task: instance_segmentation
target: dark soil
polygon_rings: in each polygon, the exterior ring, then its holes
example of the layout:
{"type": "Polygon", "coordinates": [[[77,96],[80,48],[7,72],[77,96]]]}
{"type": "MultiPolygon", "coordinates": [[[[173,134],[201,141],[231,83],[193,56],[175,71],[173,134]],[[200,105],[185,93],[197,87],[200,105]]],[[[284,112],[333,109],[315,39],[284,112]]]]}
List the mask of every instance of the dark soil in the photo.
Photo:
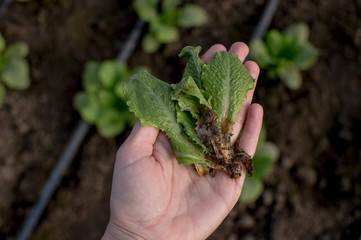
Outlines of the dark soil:
{"type": "MultiPolygon", "coordinates": [[[[30,63],[32,82],[30,89],[20,92],[8,91],[4,106],[0,111],[0,184],[0,238],[14,235],[32,206],[38,197],[42,187],[59,157],[72,131],[79,120],[79,116],[72,107],[72,97],[81,87],[81,75],[85,61],[93,59],[101,59],[114,58],[135,22],[136,18],[129,9],[129,4],[116,1],[109,1],[105,4],[95,0],[77,1],[44,0],[25,3],[13,3],[0,23],[0,31],[9,43],[22,40],[28,43],[30,48],[30,53],[27,59],[30,63]]],[[[67,187],[77,185],[78,173],[75,173],[76,178],[70,178],[67,187]]],[[[99,161],[104,163],[107,155],[102,155],[99,161]]],[[[105,166],[112,167],[112,161],[105,166]]],[[[105,145],[108,147],[113,141],[105,145]]],[[[102,181],[97,177],[97,182],[102,181]]],[[[112,149],[116,149],[115,143],[112,149]]]]}
{"type": "MultiPolygon", "coordinates": [[[[269,83],[261,73],[255,100],[265,107],[265,122],[269,138],[279,146],[281,155],[272,172],[265,180],[265,191],[257,202],[250,204],[238,203],[227,218],[209,239],[359,239],[361,223],[361,40],[361,2],[357,0],[343,1],[332,0],[300,1],[281,1],[272,26],[281,29],[290,24],[301,21],[307,23],[311,30],[310,41],[321,50],[321,55],[316,65],[303,74],[304,84],[299,91],[289,91],[280,83],[269,83]]],[[[30,47],[29,61],[31,68],[32,84],[29,90],[20,92],[8,90],[4,106],[0,111],[0,238],[12,239],[38,197],[42,187],[60,155],[79,119],[78,115],[72,107],[72,97],[81,87],[81,75],[85,61],[115,58],[136,20],[130,1],[62,0],[42,0],[25,3],[13,3],[0,23],[0,31],[9,43],[21,40],[26,41],[30,47]]],[[[109,217],[109,199],[113,165],[116,151],[127,133],[115,140],[102,138],[92,129],[33,235],[31,239],[99,239],[104,231],[109,217]]],[[[210,14],[209,22],[203,27],[190,30],[182,29],[182,38],[179,42],[165,46],[158,54],[147,55],[138,48],[129,62],[131,68],[145,64],[158,78],[171,82],[179,81],[185,63],[176,56],[185,45],[200,45],[205,49],[216,43],[221,43],[228,47],[235,41],[248,41],[264,7],[265,0],[249,1],[226,0],[221,2],[215,1],[197,0],[210,14]]]]}

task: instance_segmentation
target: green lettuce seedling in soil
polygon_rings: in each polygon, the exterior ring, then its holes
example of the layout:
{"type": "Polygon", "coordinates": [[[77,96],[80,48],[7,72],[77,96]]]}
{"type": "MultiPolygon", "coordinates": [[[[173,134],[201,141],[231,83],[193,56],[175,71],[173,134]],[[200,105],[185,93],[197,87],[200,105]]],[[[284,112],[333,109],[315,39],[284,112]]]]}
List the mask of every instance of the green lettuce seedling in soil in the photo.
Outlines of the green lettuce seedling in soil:
{"type": "Polygon", "coordinates": [[[232,178],[240,178],[243,163],[247,167],[247,171],[252,174],[252,159],[245,152],[233,147],[230,141],[233,125],[245,99],[248,91],[254,88],[254,80],[244,66],[236,54],[228,52],[216,53],[212,61],[205,63],[199,56],[201,48],[188,46],[181,51],[180,56],[188,59],[182,80],[177,84],[169,84],[156,78],[146,71],[142,71],[132,77],[130,81],[125,84],[124,92],[130,109],[140,119],[142,126],[152,126],[165,132],[172,144],[177,159],[180,164],[193,164],[200,176],[210,173],[211,175],[215,174],[215,170],[223,171],[232,178]]]}
{"type": "Polygon", "coordinates": [[[239,201],[248,203],[256,201],[261,195],[263,191],[264,187],[263,180],[272,170],[274,163],[278,160],[279,156],[279,149],[276,144],[270,141],[266,141],[266,130],[263,126],[260,136],[256,152],[253,158],[254,167],[255,171],[251,179],[246,177],[242,190],[242,192],[239,201]]]}
{"type": "Polygon", "coordinates": [[[6,87],[16,90],[22,90],[26,89],[30,86],[29,67],[27,62],[25,58],[28,53],[28,45],[23,42],[19,42],[6,46],[5,40],[0,33],[0,107],[2,106],[6,91],[6,87]]]}
{"type": "Polygon", "coordinates": [[[177,0],[163,0],[158,11],[157,0],[134,0],[134,8],[136,12],[141,19],[149,24],[149,28],[142,40],[142,47],[145,52],[150,53],[157,51],[162,44],[170,43],[178,41],[179,35],[178,26],[189,28],[203,25],[207,19],[207,15],[204,9],[194,4],[186,4],[180,7],[181,1],[177,0]]]}
{"type": "Polygon", "coordinates": [[[85,121],[96,126],[99,133],[104,137],[114,137],[120,134],[124,130],[127,125],[132,126],[136,120],[133,113],[129,112],[123,92],[123,84],[130,79],[131,73],[126,64],[113,60],[109,60],[101,63],[92,61],[88,62],[83,73],[83,84],[84,90],[76,94],[73,101],[75,107],[85,121]]]}
{"type": "Polygon", "coordinates": [[[312,45],[308,40],[309,36],[309,29],[307,25],[303,23],[298,23],[288,27],[282,32],[275,29],[269,31],[265,36],[265,40],[257,39],[250,43],[251,57],[258,63],[260,67],[267,70],[267,77],[271,79],[280,79],[290,90],[296,90],[300,88],[302,84],[302,79],[301,70],[305,70],[311,67],[316,61],[320,51],[312,45]]]}

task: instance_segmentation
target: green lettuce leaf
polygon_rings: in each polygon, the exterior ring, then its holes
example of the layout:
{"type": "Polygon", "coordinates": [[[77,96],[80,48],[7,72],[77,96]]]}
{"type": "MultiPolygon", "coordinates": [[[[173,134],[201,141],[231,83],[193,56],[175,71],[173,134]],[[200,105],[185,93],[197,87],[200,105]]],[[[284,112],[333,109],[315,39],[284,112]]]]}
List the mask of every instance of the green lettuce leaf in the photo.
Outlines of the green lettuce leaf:
{"type": "Polygon", "coordinates": [[[307,41],[309,37],[310,33],[310,31],[308,27],[305,23],[298,23],[291,25],[284,30],[283,33],[289,36],[296,38],[298,41],[303,43],[307,41]]]}
{"type": "Polygon", "coordinates": [[[18,42],[9,46],[6,50],[4,54],[4,59],[9,59],[7,60],[18,58],[24,58],[28,54],[29,48],[27,44],[23,42],[18,42]]]}
{"type": "Polygon", "coordinates": [[[195,27],[200,26],[206,23],[207,21],[207,14],[205,10],[201,7],[194,4],[187,4],[179,10],[178,21],[179,26],[186,27],[195,27]]]}
{"type": "Polygon", "coordinates": [[[102,84],[98,75],[100,67],[100,64],[94,61],[90,61],[86,63],[85,69],[82,75],[82,83],[85,88],[86,92],[87,92],[90,94],[97,94],[98,90],[102,88],[102,84]]]}
{"type": "Polygon", "coordinates": [[[177,119],[178,123],[181,127],[185,136],[187,136],[191,141],[195,143],[200,147],[201,147],[204,154],[209,151],[207,148],[199,138],[197,134],[196,128],[197,126],[197,119],[193,118],[190,114],[190,113],[186,111],[182,111],[178,106],[176,111],[177,117],[177,119]]]}
{"type": "Polygon", "coordinates": [[[197,119],[200,117],[200,113],[201,109],[200,104],[208,108],[208,109],[212,109],[210,105],[204,97],[200,90],[194,81],[192,77],[188,77],[190,78],[183,79],[179,84],[173,85],[174,92],[172,96],[172,100],[176,100],[181,110],[190,112],[193,117],[197,119]]]}
{"type": "MultiPolygon", "coordinates": [[[[156,78],[146,71],[144,70],[132,77],[130,81],[124,85],[125,89],[125,95],[129,108],[141,121],[142,126],[151,126],[164,131],[171,141],[177,159],[179,163],[188,164],[197,163],[211,165],[211,162],[205,159],[203,151],[200,147],[194,144],[183,135],[183,130],[179,124],[177,118],[175,101],[172,101],[172,86],[156,78]]],[[[187,121],[185,118],[180,121],[187,121]]]]}
{"type": "Polygon", "coordinates": [[[192,77],[194,81],[195,81],[199,88],[201,88],[201,74],[203,65],[205,64],[203,60],[199,58],[199,54],[201,50],[200,46],[196,47],[188,46],[184,48],[183,48],[179,55],[179,57],[183,57],[188,59],[188,60],[184,73],[183,78],[185,78],[192,77]]]}
{"type": "Polygon", "coordinates": [[[242,107],[242,102],[246,99],[246,95],[248,91],[254,88],[254,79],[253,79],[236,54],[228,52],[221,52],[223,53],[216,52],[214,59],[203,67],[201,83],[205,90],[206,94],[206,98],[218,116],[219,123],[221,126],[223,132],[231,128],[232,125],[235,121],[238,113],[242,107]]]}
{"type": "Polygon", "coordinates": [[[148,33],[143,37],[141,44],[143,49],[146,53],[153,53],[157,51],[161,45],[161,43],[155,38],[154,34],[148,33]]]}
{"type": "Polygon", "coordinates": [[[261,195],[263,191],[264,187],[262,180],[261,180],[257,178],[252,178],[246,177],[243,187],[241,195],[239,199],[240,202],[249,203],[253,202],[258,199],[261,195]]]}
{"type": "Polygon", "coordinates": [[[172,144],[178,162],[185,164],[194,164],[200,176],[205,175],[212,168],[224,171],[231,177],[239,178],[241,168],[233,167],[240,163],[231,161],[241,161],[232,148],[229,138],[232,126],[238,113],[242,107],[242,103],[246,98],[247,91],[254,88],[254,80],[244,66],[236,54],[228,52],[216,53],[214,59],[206,64],[199,57],[200,47],[185,47],[179,56],[189,58],[181,82],[177,84],[169,84],[156,78],[146,71],[142,71],[132,77],[130,81],[124,84],[124,95],[130,110],[140,119],[142,126],[152,126],[165,132],[172,144]],[[220,126],[224,127],[222,133],[220,126]]]}
{"type": "Polygon", "coordinates": [[[15,58],[17,59],[12,59],[4,63],[1,76],[3,81],[6,86],[12,89],[21,90],[27,89],[30,85],[29,68],[28,63],[23,59],[19,59],[15,58]]]}

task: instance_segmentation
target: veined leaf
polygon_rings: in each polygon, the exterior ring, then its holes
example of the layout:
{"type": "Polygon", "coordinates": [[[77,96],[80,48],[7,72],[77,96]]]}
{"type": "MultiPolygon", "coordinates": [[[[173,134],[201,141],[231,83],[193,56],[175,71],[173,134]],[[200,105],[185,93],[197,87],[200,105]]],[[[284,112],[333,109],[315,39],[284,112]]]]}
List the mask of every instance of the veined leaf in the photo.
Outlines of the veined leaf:
{"type": "Polygon", "coordinates": [[[209,151],[207,149],[197,135],[196,126],[197,119],[193,118],[189,112],[183,111],[178,107],[177,108],[177,121],[181,127],[184,133],[189,139],[195,143],[200,147],[201,147],[204,153],[204,154],[209,151]]]}
{"type": "Polygon", "coordinates": [[[249,90],[253,89],[255,80],[253,79],[236,54],[228,52],[223,52],[221,53],[217,52],[214,57],[214,59],[203,67],[201,82],[206,93],[205,97],[212,107],[212,108],[216,113],[223,132],[229,129],[235,121],[238,113],[242,107],[242,102],[246,99],[246,95],[249,90]]]}
{"type": "Polygon", "coordinates": [[[127,102],[130,111],[132,111],[141,121],[142,126],[151,126],[164,131],[169,138],[171,142],[177,158],[178,162],[186,164],[196,163],[211,164],[208,160],[205,159],[202,149],[191,142],[182,134],[182,130],[177,121],[175,101],[172,101],[172,86],[154,77],[146,71],[141,71],[141,72],[133,76],[129,82],[125,84],[125,95],[128,100],[127,102]]]}
{"type": "Polygon", "coordinates": [[[179,55],[179,57],[184,57],[188,59],[185,70],[184,71],[183,78],[188,78],[189,76],[192,77],[195,82],[199,88],[202,88],[201,83],[201,73],[204,62],[199,56],[200,50],[201,52],[201,48],[200,46],[196,47],[188,46],[184,48],[183,48],[179,55]]]}
{"type": "MultiPolygon", "coordinates": [[[[124,84],[124,92],[130,110],[140,119],[143,126],[152,126],[165,132],[172,144],[178,162],[185,164],[194,164],[200,176],[207,174],[210,168],[222,170],[231,178],[240,178],[242,169],[238,163],[242,161],[248,162],[250,157],[246,154],[236,153],[230,142],[231,127],[235,120],[238,113],[242,107],[242,103],[246,98],[247,91],[254,88],[254,80],[244,66],[236,54],[228,52],[216,53],[214,59],[206,64],[198,57],[200,48],[187,47],[180,54],[189,58],[184,77],[179,84],[170,85],[154,77],[147,72],[143,71],[132,77],[130,82],[124,84]],[[199,84],[193,80],[193,76],[199,80],[199,84]]],[[[246,170],[252,172],[251,166],[246,170]]]]}
{"type": "Polygon", "coordinates": [[[181,110],[190,112],[193,117],[197,119],[200,117],[201,106],[208,107],[206,108],[211,109],[211,107],[207,101],[202,94],[201,91],[193,80],[192,76],[187,78],[184,78],[180,83],[173,85],[174,92],[172,96],[172,100],[176,100],[181,110]]]}

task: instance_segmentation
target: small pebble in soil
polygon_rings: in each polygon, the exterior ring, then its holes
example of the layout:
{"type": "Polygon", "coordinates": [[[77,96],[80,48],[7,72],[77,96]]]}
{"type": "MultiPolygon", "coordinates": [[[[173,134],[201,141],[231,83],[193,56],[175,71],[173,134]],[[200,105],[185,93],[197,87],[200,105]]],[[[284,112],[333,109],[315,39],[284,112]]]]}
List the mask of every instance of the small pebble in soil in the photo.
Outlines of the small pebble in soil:
{"type": "Polygon", "coordinates": [[[285,156],[287,157],[283,157],[281,160],[282,167],[286,169],[287,170],[291,169],[293,166],[295,162],[294,161],[292,158],[285,156]]]}
{"type": "Polygon", "coordinates": [[[236,234],[232,234],[226,239],[229,240],[238,240],[238,238],[236,234]]]}
{"type": "Polygon", "coordinates": [[[358,29],[357,29],[354,35],[354,43],[357,47],[361,47],[361,28],[360,28],[358,29]]]}
{"type": "Polygon", "coordinates": [[[317,175],[316,171],[312,168],[306,167],[301,167],[297,170],[296,174],[299,179],[303,182],[309,186],[313,186],[317,181],[317,175]]]}
{"type": "Polygon", "coordinates": [[[275,210],[277,211],[281,211],[283,209],[286,202],[286,190],[285,190],[281,187],[279,187],[283,184],[280,184],[280,185],[277,190],[277,192],[275,196],[275,210]]]}
{"type": "Polygon", "coordinates": [[[252,234],[248,234],[240,239],[245,240],[256,240],[255,236],[252,235],[252,234]]]}
{"type": "Polygon", "coordinates": [[[262,219],[266,216],[268,212],[268,208],[265,206],[260,206],[257,210],[255,215],[257,219],[262,219]]]}
{"type": "Polygon", "coordinates": [[[0,182],[4,183],[2,184],[13,181],[15,178],[16,177],[15,172],[12,166],[8,166],[4,165],[6,166],[2,166],[2,169],[0,169],[0,173],[1,179],[0,177],[1,181],[0,182]]]}
{"type": "Polygon", "coordinates": [[[319,182],[318,186],[320,190],[322,190],[326,188],[328,184],[328,182],[326,178],[322,178],[319,182]]]}
{"type": "Polygon", "coordinates": [[[345,176],[341,178],[340,189],[342,191],[346,192],[351,191],[352,187],[352,183],[350,178],[346,176],[345,176]]]}
{"type": "Polygon", "coordinates": [[[263,193],[263,203],[265,206],[269,206],[273,203],[274,199],[274,195],[272,191],[270,190],[265,190],[263,193]]]}
{"type": "Polygon", "coordinates": [[[252,228],[254,227],[256,223],[254,218],[250,215],[246,214],[242,215],[241,217],[238,221],[238,225],[242,228],[252,228]]]}

